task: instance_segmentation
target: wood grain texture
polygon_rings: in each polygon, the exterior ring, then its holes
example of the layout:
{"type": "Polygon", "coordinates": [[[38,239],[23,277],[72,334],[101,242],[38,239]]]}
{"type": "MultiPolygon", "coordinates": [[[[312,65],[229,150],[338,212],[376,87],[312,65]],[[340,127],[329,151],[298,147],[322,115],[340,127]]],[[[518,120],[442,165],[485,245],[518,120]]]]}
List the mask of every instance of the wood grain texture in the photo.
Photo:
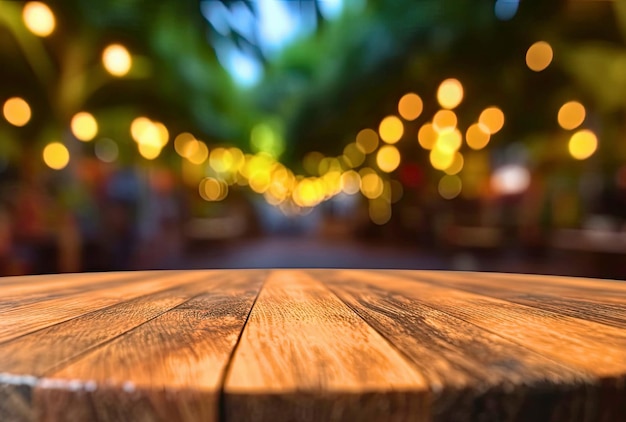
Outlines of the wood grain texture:
{"type": "Polygon", "coordinates": [[[187,281],[191,277],[201,278],[205,276],[197,272],[192,271],[187,273],[177,272],[164,272],[160,274],[151,274],[137,280],[122,280],[94,291],[86,291],[75,294],[69,294],[58,297],[52,293],[50,300],[40,300],[33,303],[20,304],[0,313],[0,343],[25,334],[71,319],[86,313],[152,292],[173,287],[187,281]]]}
{"type": "Polygon", "coordinates": [[[385,340],[321,284],[302,271],[274,271],[267,281],[250,315],[227,375],[224,390],[224,420],[290,421],[295,420],[325,421],[346,420],[425,420],[429,411],[426,380],[385,340]]]}
{"type": "Polygon", "coordinates": [[[225,280],[205,285],[202,293],[114,339],[42,380],[35,389],[34,400],[38,421],[73,421],[78,420],[101,421],[149,421],[166,420],[189,421],[211,421],[217,418],[219,393],[224,370],[264,277],[264,271],[241,271],[225,280]]]}

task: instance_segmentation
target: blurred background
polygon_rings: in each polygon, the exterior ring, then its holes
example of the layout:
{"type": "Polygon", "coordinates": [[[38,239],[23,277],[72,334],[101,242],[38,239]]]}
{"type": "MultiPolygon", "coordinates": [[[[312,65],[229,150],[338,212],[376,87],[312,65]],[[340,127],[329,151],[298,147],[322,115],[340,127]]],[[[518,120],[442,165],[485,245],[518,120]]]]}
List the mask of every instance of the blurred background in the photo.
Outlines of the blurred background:
{"type": "Polygon", "coordinates": [[[60,0],[40,2],[0,1],[0,275],[133,269],[257,267],[349,267],[477,270],[574,275],[626,279],[626,1],[563,0],[171,0],[60,0]]]}

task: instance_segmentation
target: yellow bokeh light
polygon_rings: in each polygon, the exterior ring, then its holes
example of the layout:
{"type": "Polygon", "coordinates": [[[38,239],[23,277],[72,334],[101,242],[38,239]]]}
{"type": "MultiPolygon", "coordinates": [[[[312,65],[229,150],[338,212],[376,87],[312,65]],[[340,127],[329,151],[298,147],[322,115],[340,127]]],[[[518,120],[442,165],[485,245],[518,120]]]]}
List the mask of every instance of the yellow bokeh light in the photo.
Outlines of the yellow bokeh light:
{"type": "Polygon", "coordinates": [[[568,148],[572,157],[578,160],[584,160],[594,154],[597,149],[598,141],[596,136],[591,130],[581,130],[572,135],[569,141],[568,148]]]}
{"type": "Polygon", "coordinates": [[[380,138],[384,141],[390,144],[397,143],[402,137],[404,133],[404,127],[402,121],[398,117],[394,116],[386,116],[381,122],[379,126],[379,130],[380,138]]]}
{"type": "Polygon", "coordinates": [[[391,218],[392,213],[391,208],[389,202],[381,198],[377,199],[369,200],[369,215],[372,222],[378,225],[383,225],[387,223],[391,218]]]}
{"type": "Polygon", "coordinates": [[[463,155],[459,152],[458,151],[454,154],[452,162],[449,167],[444,170],[446,174],[450,175],[454,175],[459,173],[463,168],[464,164],[464,160],[463,155]]]}
{"type": "Polygon", "coordinates": [[[413,93],[406,93],[400,100],[398,106],[398,111],[401,117],[408,121],[413,121],[419,117],[423,110],[423,101],[417,94],[413,93]]]}
{"type": "Polygon", "coordinates": [[[501,130],[504,125],[505,119],[504,113],[497,107],[493,106],[489,107],[481,112],[478,123],[480,124],[482,129],[492,135],[496,133],[501,130]]]}
{"type": "Polygon", "coordinates": [[[5,119],[11,124],[18,127],[23,127],[30,121],[31,117],[31,111],[30,107],[27,102],[23,99],[18,97],[14,97],[9,99],[4,103],[3,110],[3,114],[5,119]]]}
{"type": "Polygon", "coordinates": [[[168,143],[169,139],[169,132],[167,128],[163,123],[159,122],[153,122],[154,125],[158,132],[158,136],[159,142],[161,147],[163,147],[168,143]]]}
{"type": "Polygon", "coordinates": [[[43,159],[45,164],[52,169],[56,170],[60,170],[66,167],[70,160],[70,155],[68,149],[62,143],[58,142],[54,142],[47,144],[43,151],[43,159]]]}
{"type": "Polygon", "coordinates": [[[321,192],[322,187],[314,178],[306,178],[299,182],[293,193],[293,199],[296,205],[303,207],[312,207],[318,204],[322,200],[323,192],[321,192]]]}
{"type": "Polygon", "coordinates": [[[85,112],[78,113],[72,118],[70,126],[72,132],[77,139],[84,142],[90,141],[94,139],[98,132],[98,126],[97,122],[95,118],[92,114],[85,112]]]}
{"type": "Polygon", "coordinates": [[[102,54],[102,61],[105,68],[110,74],[117,77],[121,77],[127,74],[130,70],[132,66],[132,59],[130,54],[124,46],[117,44],[112,44],[105,48],[102,54]]]}
{"type": "Polygon", "coordinates": [[[220,201],[225,199],[228,194],[228,185],[224,182],[211,177],[206,178],[202,179],[199,185],[199,193],[202,198],[207,201],[220,201]]]}
{"type": "Polygon", "coordinates": [[[441,196],[445,199],[452,199],[456,197],[461,193],[462,187],[462,182],[460,178],[456,175],[444,175],[440,180],[438,184],[438,191],[441,196]]]}
{"type": "Polygon", "coordinates": [[[343,149],[343,154],[348,164],[352,167],[357,167],[361,165],[365,160],[365,155],[363,151],[359,147],[356,143],[350,143],[343,149]]]}
{"type": "Polygon", "coordinates": [[[430,151],[429,158],[430,162],[433,167],[438,170],[444,170],[448,168],[452,165],[454,158],[454,154],[447,151],[444,151],[438,148],[435,148],[430,151]]]}
{"type": "Polygon", "coordinates": [[[490,135],[487,131],[483,130],[483,126],[479,124],[473,124],[467,129],[466,134],[466,140],[467,144],[470,148],[475,150],[479,150],[483,148],[488,144],[490,139],[490,135]]]}
{"type": "Polygon", "coordinates": [[[401,159],[400,153],[396,147],[389,145],[381,147],[376,156],[376,162],[379,168],[384,172],[389,173],[397,169],[400,163],[401,159]]]}
{"type": "Polygon", "coordinates": [[[224,148],[215,148],[210,152],[209,159],[209,166],[215,171],[219,173],[223,173],[228,171],[231,167],[232,163],[232,156],[230,152],[224,148]]]}
{"type": "Polygon", "coordinates": [[[187,153],[186,157],[191,163],[199,165],[205,162],[209,156],[209,152],[208,148],[204,142],[195,140],[197,141],[187,145],[191,151],[187,153]]]}
{"type": "Polygon", "coordinates": [[[457,124],[457,116],[453,111],[449,110],[440,110],[433,116],[433,127],[437,132],[441,132],[450,129],[454,129],[457,124]]]}
{"type": "Polygon", "coordinates": [[[586,114],[584,106],[580,103],[576,101],[571,101],[566,103],[559,109],[557,117],[558,122],[560,126],[564,129],[571,130],[576,128],[580,126],[584,121],[586,114]]]}
{"type": "Polygon", "coordinates": [[[137,145],[139,153],[142,157],[148,160],[152,160],[158,157],[161,153],[161,149],[159,145],[157,145],[146,143],[140,143],[137,145]]]}
{"type": "Polygon", "coordinates": [[[342,169],[341,163],[338,158],[330,157],[324,157],[320,162],[318,168],[319,175],[323,175],[331,171],[341,171],[342,169]]]}
{"type": "Polygon", "coordinates": [[[537,72],[541,71],[547,68],[550,64],[553,58],[553,51],[551,47],[547,42],[543,41],[539,41],[530,46],[526,54],[526,63],[529,68],[534,71],[537,72]]]}
{"type": "Polygon", "coordinates": [[[438,138],[438,134],[433,125],[429,123],[427,123],[420,128],[418,132],[418,140],[421,147],[427,150],[431,150],[434,146],[438,138]]]}
{"type": "Polygon", "coordinates": [[[27,28],[34,34],[41,37],[47,37],[54,31],[56,24],[55,16],[49,7],[45,3],[34,1],[26,3],[23,9],[22,16],[23,21],[27,28]]]}
{"type": "Polygon", "coordinates": [[[187,157],[189,147],[188,146],[196,141],[195,137],[190,133],[184,132],[175,137],[174,143],[174,147],[176,152],[182,157],[187,157]]]}
{"type": "Polygon", "coordinates": [[[455,152],[461,147],[462,143],[462,135],[458,129],[452,129],[454,130],[447,129],[439,134],[435,145],[435,149],[438,149],[446,153],[451,154],[455,152]]]}
{"type": "Polygon", "coordinates": [[[370,129],[363,129],[358,133],[356,138],[356,142],[360,149],[366,154],[371,153],[375,151],[379,144],[379,139],[378,135],[374,130],[370,129]]]}
{"type": "Polygon", "coordinates": [[[456,79],[451,78],[443,81],[440,85],[437,92],[437,99],[442,108],[448,109],[452,109],[456,107],[460,104],[463,99],[464,92],[462,84],[456,79]]]}
{"type": "Polygon", "coordinates": [[[379,175],[374,172],[366,172],[365,174],[361,174],[361,191],[364,196],[370,199],[374,199],[379,197],[382,195],[384,186],[383,182],[379,175]]]}
{"type": "Polygon", "coordinates": [[[361,179],[360,174],[353,170],[345,171],[341,176],[341,181],[340,179],[341,187],[342,191],[347,194],[352,195],[358,193],[361,187],[361,179]]]}

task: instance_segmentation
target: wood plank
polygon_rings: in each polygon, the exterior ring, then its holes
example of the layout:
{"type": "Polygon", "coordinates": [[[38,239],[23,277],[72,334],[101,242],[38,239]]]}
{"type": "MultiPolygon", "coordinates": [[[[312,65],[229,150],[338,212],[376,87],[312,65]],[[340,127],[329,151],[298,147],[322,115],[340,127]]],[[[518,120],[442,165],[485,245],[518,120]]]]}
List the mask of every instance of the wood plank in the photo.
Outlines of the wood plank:
{"type": "Polygon", "coordinates": [[[53,421],[96,420],[100,421],[143,420],[211,421],[217,419],[220,388],[224,370],[264,278],[264,270],[232,272],[232,278],[206,288],[206,292],[168,311],[109,342],[43,379],[35,388],[34,400],[38,421],[53,421]]]}
{"type": "Polygon", "coordinates": [[[589,381],[587,376],[574,368],[555,361],[514,342],[429,306],[417,300],[362,281],[357,272],[330,273],[321,271],[313,272],[324,280],[333,292],[404,354],[427,378],[432,390],[432,412],[434,421],[461,420],[468,419],[471,414],[473,420],[512,420],[520,415],[533,415],[532,419],[524,417],[520,420],[568,420],[562,417],[564,412],[584,414],[586,410],[582,398],[591,395],[583,382],[589,381]],[[542,385],[541,393],[552,396],[549,404],[539,401],[534,391],[538,385],[542,385]],[[578,402],[571,399],[578,396],[578,402]]]}
{"type": "MultiPolygon", "coordinates": [[[[563,386],[562,393],[572,394],[571,405],[564,408],[553,409],[554,413],[535,420],[578,420],[575,415],[592,414],[591,418],[579,420],[602,420],[605,416],[612,420],[626,420],[626,405],[623,399],[626,369],[626,331],[617,328],[577,319],[542,310],[450,288],[442,287],[421,281],[418,273],[411,279],[399,272],[394,276],[389,272],[340,271],[337,276],[363,283],[362,289],[377,289],[388,292],[391,297],[403,297],[466,322],[503,338],[582,374],[584,383],[581,387],[575,379],[563,386]]],[[[547,380],[548,384],[533,385],[532,377],[529,381],[534,397],[528,399],[538,400],[537,394],[555,394],[550,389],[559,379],[547,380]]],[[[485,357],[477,353],[476,359],[480,360],[485,357]]]]}
{"type": "Polygon", "coordinates": [[[432,271],[426,271],[418,273],[405,272],[407,276],[440,285],[472,292],[546,310],[575,318],[578,318],[620,328],[626,328],[626,299],[621,303],[612,302],[607,303],[602,296],[596,295],[588,291],[581,291],[571,286],[551,282],[550,277],[544,277],[528,282],[512,281],[497,277],[485,277],[477,273],[437,272],[432,271]]]}
{"type": "Polygon", "coordinates": [[[166,275],[165,272],[161,273],[154,271],[149,272],[125,272],[90,274],[74,274],[66,279],[62,277],[53,277],[55,282],[51,282],[51,277],[47,275],[34,278],[27,282],[15,285],[0,287],[2,294],[0,298],[0,317],[4,311],[29,304],[80,293],[97,290],[104,288],[131,282],[135,280],[148,279],[166,275]]]}
{"type": "Polygon", "coordinates": [[[95,291],[89,291],[36,302],[14,307],[0,314],[0,343],[73,318],[87,313],[153,292],[169,288],[205,277],[204,273],[197,271],[182,272],[174,271],[133,282],[125,282],[95,291]]]}
{"type": "Polygon", "coordinates": [[[224,420],[284,421],[393,420],[426,420],[428,413],[428,386],[425,379],[385,340],[321,284],[302,271],[272,271],[251,313],[231,363],[224,386],[224,420]]]}

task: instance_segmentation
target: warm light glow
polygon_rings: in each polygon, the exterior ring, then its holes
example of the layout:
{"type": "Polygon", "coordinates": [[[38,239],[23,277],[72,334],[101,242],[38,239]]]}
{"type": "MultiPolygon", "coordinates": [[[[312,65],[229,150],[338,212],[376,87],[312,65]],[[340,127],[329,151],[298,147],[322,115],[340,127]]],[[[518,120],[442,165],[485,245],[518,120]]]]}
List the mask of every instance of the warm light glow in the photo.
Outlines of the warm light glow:
{"type": "Polygon", "coordinates": [[[402,185],[403,184],[396,180],[392,180],[390,183],[391,195],[391,203],[396,203],[401,200],[404,194],[404,189],[402,185]]]}
{"type": "Polygon", "coordinates": [[[71,130],[75,137],[79,140],[84,142],[91,141],[97,135],[98,131],[98,125],[96,120],[92,114],[85,112],[80,112],[73,117],[71,121],[71,130]]]}
{"type": "Polygon", "coordinates": [[[453,111],[449,110],[439,110],[433,118],[433,127],[437,132],[441,132],[450,129],[454,129],[457,124],[457,116],[453,111]]]}
{"type": "Polygon", "coordinates": [[[361,173],[361,191],[364,196],[370,199],[374,199],[380,197],[383,192],[383,182],[379,175],[374,172],[370,170],[371,171],[365,171],[361,173]]]}
{"type": "Polygon", "coordinates": [[[365,155],[363,151],[359,147],[356,143],[350,143],[343,149],[343,154],[348,164],[352,167],[357,167],[361,165],[365,160],[365,155]]]}
{"type": "Polygon", "coordinates": [[[439,134],[434,148],[444,152],[451,155],[455,152],[461,147],[462,143],[462,135],[458,129],[452,129],[454,130],[447,129],[439,134]]]}
{"type": "Polygon", "coordinates": [[[437,93],[437,99],[442,108],[448,109],[452,109],[458,106],[461,102],[463,98],[463,87],[461,83],[456,79],[447,79],[442,82],[439,87],[437,93]]]}
{"type": "Polygon", "coordinates": [[[158,132],[158,138],[161,148],[165,147],[169,140],[169,132],[167,128],[163,123],[159,122],[153,122],[158,132]]]}
{"type": "Polygon", "coordinates": [[[418,132],[418,140],[421,147],[427,150],[431,150],[434,146],[438,138],[438,134],[433,125],[429,123],[422,126],[418,132]]]}
{"type": "Polygon", "coordinates": [[[526,57],[526,63],[529,68],[534,71],[537,72],[541,71],[547,68],[550,64],[553,58],[553,51],[551,47],[547,42],[543,41],[539,41],[530,46],[527,52],[526,57]]]}
{"type": "Polygon", "coordinates": [[[369,215],[372,222],[378,225],[383,225],[387,223],[391,218],[392,213],[390,203],[381,198],[379,199],[369,200],[369,215]]]}
{"type": "Polygon", "coordinates": [[[398,150],[395,146],[387,145],[382,147],[381,147],[376,156],[376,162],[379,168],[384,172],[389,173],[397,169],[400,163],[401,158],[400,154],[398,150]]]}
{"type": "Polygon", "coordinates": [[[68,165],[70,158],[69,152],[67,148],[62,143],[58,142],[54,142],[47,144],[43,151],[43,159],[46,165],[52,169],[56,170],[60,170],[64,168],[68,165]]]}
{"type": "Polygon", "coordinates": [[[227,196],[228,192],[228,185],[222,181],[211,177],[208,177],[201,180],[199,186],[199,193],[202,198],[207,201],[221,201],[227,196]]]}
{"type": "Polygon", "coordinates": [[[589,130],[580,130],[571,136],[568,146],[569,152],[574,159],[583,160],[594,154],[597,148],[598,142],[596,135],[589,130]]]}
{"type": "Polygon", "coordinates": [[[530,172],[523,166],[514,164],[510,164],[498,168],[493,174],[491,178],[491,186],[495,193],[503,195],[508,195],[519,194],[525,191],[530,186],[530,172]]]}
{"type": "Polygon", "coordinates": [[[42,2],[32,1],[34,2],[29,2],[24,6],[22,15],[23,21],[27,28],[34,34],[41,37],[47,37],[54,31],[56,23],[54,14],[48,6],[42,2]]]}
{"type": "Polygon", "coordinates": [[[322,185],[312,178],[307,178],[300,181],[293,193],[293,199],[296,205],[303,207],[312,207],[318,204],[323,198],[322,185]]]}
{"type": "Polygon", "coordinates": [[[448,168],[452,165],[454,158],[454,154],[447,151],[444,151],[438,148],[433,148],[429,155],[429,159],[431,164],[435,169],[440,170],[444,170],[448,168]]]}
{"type": "Polygon", "coordinates": [[[458,151],[454,153],[454,154],[452,162],[449,167],[444,170],[446,174],[450,175],[454,175],[459,173],[463,168],[464,164],[464,160],[463,155],[459,152],[458,151]]]}
{"type": "Polygon", "coordinates": [[[403,123],[398,117],[394,116],[386,116],[381,122],[379,126],[379,130],[380,138],[384,141],[390,144],[396,143],[402,138],[404,131],[403,123]]]}
{"type": "Polygon", "coordinates": [[[324,157],[320,162],[318,166],[318,171],[319,175],[323,175],[331,171],[341,171],[342,169],[341,163],[338,158],[330,157],[324,157]]]}
{"type": "Polygon", "coordinates": [[[461,193],[462,187],[462,181],[458,176],[454,175],[444,175],[440,180],[438,186],[438,190],[440,195],[445,199],[452,199],[456,197],[461,193]]]}
{"type": "Polygon", "coordinates": [[[190,151],[190,145],[193,145],[192,149],[196,147],[195,143],[196,141],[195,137],[191,134],[187,132],[180,133],[175,139],[174,142],[175,151],[182,157],[187,157],[190,151]]]}
{"type": "Polygon", "coordinates": [[[139,152],[142,157],[148,160],[152,160],[156,158],[160,155],[161,150],[160,146],[152,144],[146,143],[138,143],[137,147],[139,152]]]}
{"type": "Polygon", "coordinates": [[[11,124],[15,126],[20,127],[24,126],[30,121],[31,117],[31,111],[30,107],[27,102],[23,99],[18,97],[14,97],[9,99],[4,103],[3,110],[3,114],[6,120],[11,124]]]}
{"type": "Polygon", "coordinates": [[[559,110],[557,118],[559,125],[564,129],[571,130],[576,128],[580,126],[583,122],[585,118],[586,114],[584,106],[580,103],[576,101],[571,101],[564,104],[559,110]]]}
{"type": "Polygon", "coordinates": [[[408,93],[401,98],[398,105],[398,111],[401,117],[409,121],[413,121],[419,117],[423,110],[423,103],[421,98],[417,94],[413,93],[408,93]]]}
{"type": "Polygon", "coordinates": [[[117,77],[121,77],[125,75],[130,71],[132,64],[132,59],[130,54],[124,46],[117,44],[112,44],[103,50],[102,58],[103,64],[106,70],[112,75],[117,77]]]}
{"type": "Polygon", "coordinates": [[[208,148],[204,142],[195,140],[197,141],[190,144],[189,143],[187,148],[191,150],[184,156],[192,163],[198,165],[204,163],[207,159],[209,155],[209,151],[208,148]]]}
{"type": "Polygon", "coordinates": [[[482,129],[487,127],[479,124],[473,124],[467,129],[466,136],[466,140],[467,144],[470,148],[475,150],[479,150],[483,148],[488,144],[490,139],[490,134],[486,131],[482,129]]]}
{"type": "Polygon", "coordinates": [[[340,179],[341,188],[343,192],[350,195],[355,194],[360,191],[361,185],[361,177],[357,172],[353,170],[345,171],[341,176],[341,181],[340,179]]]}
{"type": "Polygon", "coordinates": [[[504,114],[498,107],[489,107],[483,111],[479,117],[479,122],[482,130],[487,132],[492,135],[496,133],[501,130],[504,124],[505,119],[504,114]]]}
{"type": "Polygon", "coordinates": [[[357,135],[356,140],[357,144],[366,155],[375,151],[379,144],[379,139],[378,135],[374,130],[370,129],[362,129],[357,135]]]}
{"type": "Polygon", "coordinates": [[[97,141],[94,146],[94,152],[97,158],[101,161],[107,163],[111,163],[115,161],[118,157],[119,153],[119,149],[116,143],[110,139],[104,138],[97,141]]]}

